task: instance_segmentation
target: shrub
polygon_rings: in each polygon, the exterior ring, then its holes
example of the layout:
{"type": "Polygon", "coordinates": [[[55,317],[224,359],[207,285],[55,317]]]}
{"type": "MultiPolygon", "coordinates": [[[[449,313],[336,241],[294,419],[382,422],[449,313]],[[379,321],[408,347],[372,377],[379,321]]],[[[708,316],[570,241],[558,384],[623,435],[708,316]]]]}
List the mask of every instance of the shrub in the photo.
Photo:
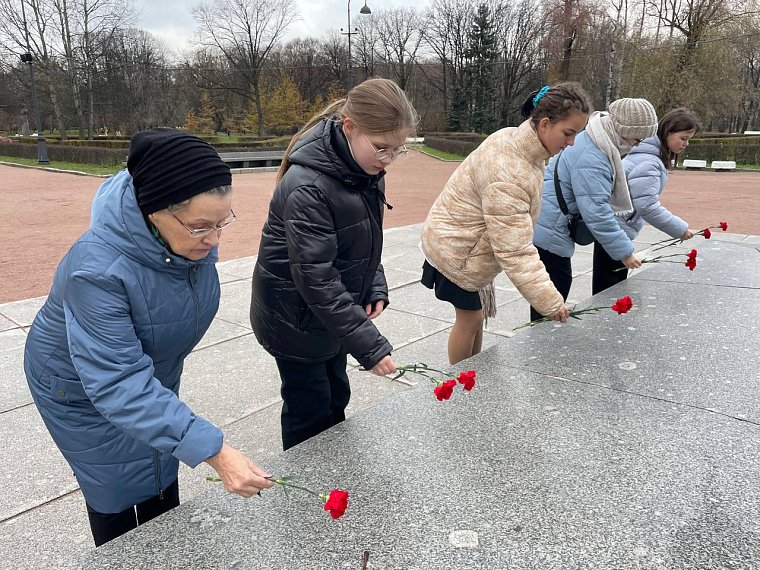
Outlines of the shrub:
{"type": "Polygon", "coordinates": [[[693,139],[683,154],[681,159],[701,159],[710,162],[714,160],[731,160],[741,164],[760,164],[760,137],[752,136],[742,136],[744,137],[697,139],[693,139]]]}
{"type": "MultiPolygon", "coordinates": [[[[47,146],[48,158],[52,161],[92,164],[107,166],[121,166],[128,156],[126,150],[105,148],[70,146],[72,145],[49,144],[47,146]]],[[[0,154],[7,156],[12,156],[28,158],[38,158],[37,144],[12,143],[1,146],[0,154]]]]}
{"type": "Polygon", "coordinates": [[[486,135],[475,133],[428,133],[424,139],[424,144],[433,148],[441,151],[465,156],[468,155],[479,146],[486,137],[486,135]]]}

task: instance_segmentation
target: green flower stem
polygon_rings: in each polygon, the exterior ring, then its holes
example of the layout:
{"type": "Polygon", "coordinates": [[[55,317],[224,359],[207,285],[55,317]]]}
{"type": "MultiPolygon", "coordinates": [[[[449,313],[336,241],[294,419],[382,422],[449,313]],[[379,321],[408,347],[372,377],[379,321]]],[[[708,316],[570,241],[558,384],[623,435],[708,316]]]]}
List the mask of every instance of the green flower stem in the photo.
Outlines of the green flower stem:
{"type": "MultiPolygon", "coordinates": [[[[683,256],[685,255],[688,259],[688,254],[681,253],[678,254],[663,255],[648,259],[641,260],[641,264],[650,263],[666,262],[675,263],[682,263],[682,261],[676,261],[668,259],[667,258],[683,256]]],[[[625,267],[621,267],[613,270],[613,272],[617,272],[622,271],[629,268],[625,267]]]]}
{"type": "MultiPolygon", "coordinates": [[[[320,498],[326,501],[329,496],[322,493],[318,493],[310,489],[290,482],[288,477],[279,478],[271,477],[267,477],[268,480],[284,487],[289,487],[304,491],[310,494],[320,498]]],[[[217,476],[207,476],[205,480],[212,482],[222,482],[221,478],[217,476]]]]}
{"type": "MultiPolygon", "coordinates": [[[[605,307],[592,307],[584,309],[571,311],[568,316],[571,318],[579,319],[581,315],[596,313],[597,312],[604,309],[611,309],[611,306],[607,306],[605,307]]],[[[541,323],[548,322],[552,320],[550,317],[543,317],[539,319],[525,323],[514,328],[513,331],[524,328],[534,326],[541,323]]]]}
{"type": "Polygon", "coordinates": [[[450,372],[440,370],[429,367],[428,364],[420,363],[418,364],[402,365],[397,367],[397,374],[390,380],[394,380],[404,375],[408,372],[414,373],[427,378],[432,382],[440,385],[443,382],[428,374],[432,372],[440,374],[446,377],[453,376],[450,372]]]}

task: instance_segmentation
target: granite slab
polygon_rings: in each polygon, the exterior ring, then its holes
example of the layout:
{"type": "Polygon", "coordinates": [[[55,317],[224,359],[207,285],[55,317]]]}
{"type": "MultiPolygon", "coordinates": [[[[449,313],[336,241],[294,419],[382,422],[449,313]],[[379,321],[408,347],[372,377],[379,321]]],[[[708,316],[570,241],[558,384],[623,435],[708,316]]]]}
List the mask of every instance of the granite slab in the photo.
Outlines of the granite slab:
{"type": "Polygon", "coordinates": [[[545,323],[518,331],[509,346],[498,345],[493,356],[508,366],[599,385],[616,391],[637,393],[714,411],[750,421],[760,422],[760,373],[758,366],[757,348],[760,335],[760,291],[753,289],[658,281],[635,277],[596,296],[581,306],[609,306],[618,298],[628,294],[633,300],[634,308],[623,316],[608,310],[563,324],[545,323]]]}
{"type": "Polygon", "coordinates": [[[217,425],[222,426],[279,401],[280,381],[275,359],[263,350],[252,334],[192,352],[186,360],[182,378],[181,397],[195,412],[217,425]]]}
{"type": "Polygon", "coordinates": [[[23,368],[24,347],[27,335],[21,327],[0,332],[0,378],[2,378],[2,389],[0,389],[0,414],[21,406],[30,404],[32,400],[26,381],[23,368]]]}
{"type": "Polygon", "coordinates": [[[31,325],[37,313],[46,300],[47,296],[46,296],[7,303],[0,305],[0,315],[22,327],[27,327],[31,325]]]}
{"type": "MultiPolygon", "coordinates": [[[[637,276],[642,279],[686,283],[696,283],[734,287],[760,288],[760,251],[751,244],[722,241],[714,239],[706,240],[698,237],[683,243],[674,253],[698,249],[697,266],[693,272],[681,264],[660,262],[652,264],[637,276]],[[692,247],[683,247],[688,242],[692,247]]],[[[671,247],[648,254],[648,258],[658,255],[671,253],[671,247]]],[[[676,258],[679,262],[682,258],[676,258]]]]}
{"type": "Polygon", "coordinates": [[[504,369],[493,349],[469,362],[480,374],[480,383],[470,395],[457,392],[449,402],[439,402],[421,386],[405,392],[274,458],[266,467],[277,475],[298,475],[300,482],[322,492],[337,487],[350,491],[349,509],[341,520],[332,521],[315,497],[276,489],[248,502],[216,488],[65,567],[69,568],[184,568],[188,567],[298,569],[360,568],[363,552],[369,552],[369,568],[628,568],[665,568],[748,567],[760,557],[760,502],[755,492],[760,480],[760,465],[754,460],[760,452],[757,426],[697,409],[635,394],[613,392],[596,386],[570,383],[530,372],[504,369]]]}
{"type": "Polygon", "coordinates": [[[251,329],[249,312],[251,299],[251,279],[228,282],[221,285],[221,299],[216,318],[251,329]]]}
{"type": "Polygon", "coordinates": [[[251,328],[226,321],[219,318],[214,318],[211,325],[206,333],[194,350],[198,350],[236,338],[253,334],[251,328]]]}
{"type": "MultiPolygon", "coordinates": [[[[2,332],[16,328],[20,328],[20,325],[9,319],[5,317],[0,314],[0,332],[2,332]]],[[[0,304],[0,311],[2,310],[2,306],[0,304]]]]}
{"type": "Polygon", "coordinates": [[[0,504],[0,521],[4,520],[43,503],[61,496],[79,488],[70,468],[54,444],[35,406],[29,405],[0,414],[0,431],[3,435],[3,444],[0,448],[0,464],[2,468],[0,475],[0,494],[4,497],[0,504]]]}

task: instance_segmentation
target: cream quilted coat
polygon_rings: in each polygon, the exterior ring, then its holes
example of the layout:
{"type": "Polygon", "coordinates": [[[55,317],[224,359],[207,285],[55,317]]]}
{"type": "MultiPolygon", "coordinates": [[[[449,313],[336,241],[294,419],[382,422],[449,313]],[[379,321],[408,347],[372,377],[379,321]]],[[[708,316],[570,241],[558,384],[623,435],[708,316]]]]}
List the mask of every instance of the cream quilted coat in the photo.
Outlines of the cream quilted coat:
{"type": "Polygon", "coordinates": [[[422,232],[422,248],[428,261],[450,280],[465,290],[476,291],[488,285],[503,270],[521,294],[537,311],[547,316],[555,315],[563,306],[563,298],[553,285],[533,243],[533,227],[539,215],[543,185],[544,163],[549,156],[528,120],[517,127],[504,128],[492,134],[464,160],[452,175],[427,216],[422,232]]]}

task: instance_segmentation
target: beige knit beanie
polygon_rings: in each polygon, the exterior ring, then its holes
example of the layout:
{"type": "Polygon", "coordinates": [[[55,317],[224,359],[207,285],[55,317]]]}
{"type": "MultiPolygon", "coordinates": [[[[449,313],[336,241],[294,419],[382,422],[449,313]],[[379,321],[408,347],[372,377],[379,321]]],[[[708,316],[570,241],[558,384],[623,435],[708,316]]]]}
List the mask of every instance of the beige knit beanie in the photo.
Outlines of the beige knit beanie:
{"type": "Polygon", "coordinates": [[[650,102],[642,98],[622,98],[610,103],[609,110],[616,131],[621,137],[631,139],[643,139],[655,136],[657,129],[658,121],[655,109],[650,102]]]}

